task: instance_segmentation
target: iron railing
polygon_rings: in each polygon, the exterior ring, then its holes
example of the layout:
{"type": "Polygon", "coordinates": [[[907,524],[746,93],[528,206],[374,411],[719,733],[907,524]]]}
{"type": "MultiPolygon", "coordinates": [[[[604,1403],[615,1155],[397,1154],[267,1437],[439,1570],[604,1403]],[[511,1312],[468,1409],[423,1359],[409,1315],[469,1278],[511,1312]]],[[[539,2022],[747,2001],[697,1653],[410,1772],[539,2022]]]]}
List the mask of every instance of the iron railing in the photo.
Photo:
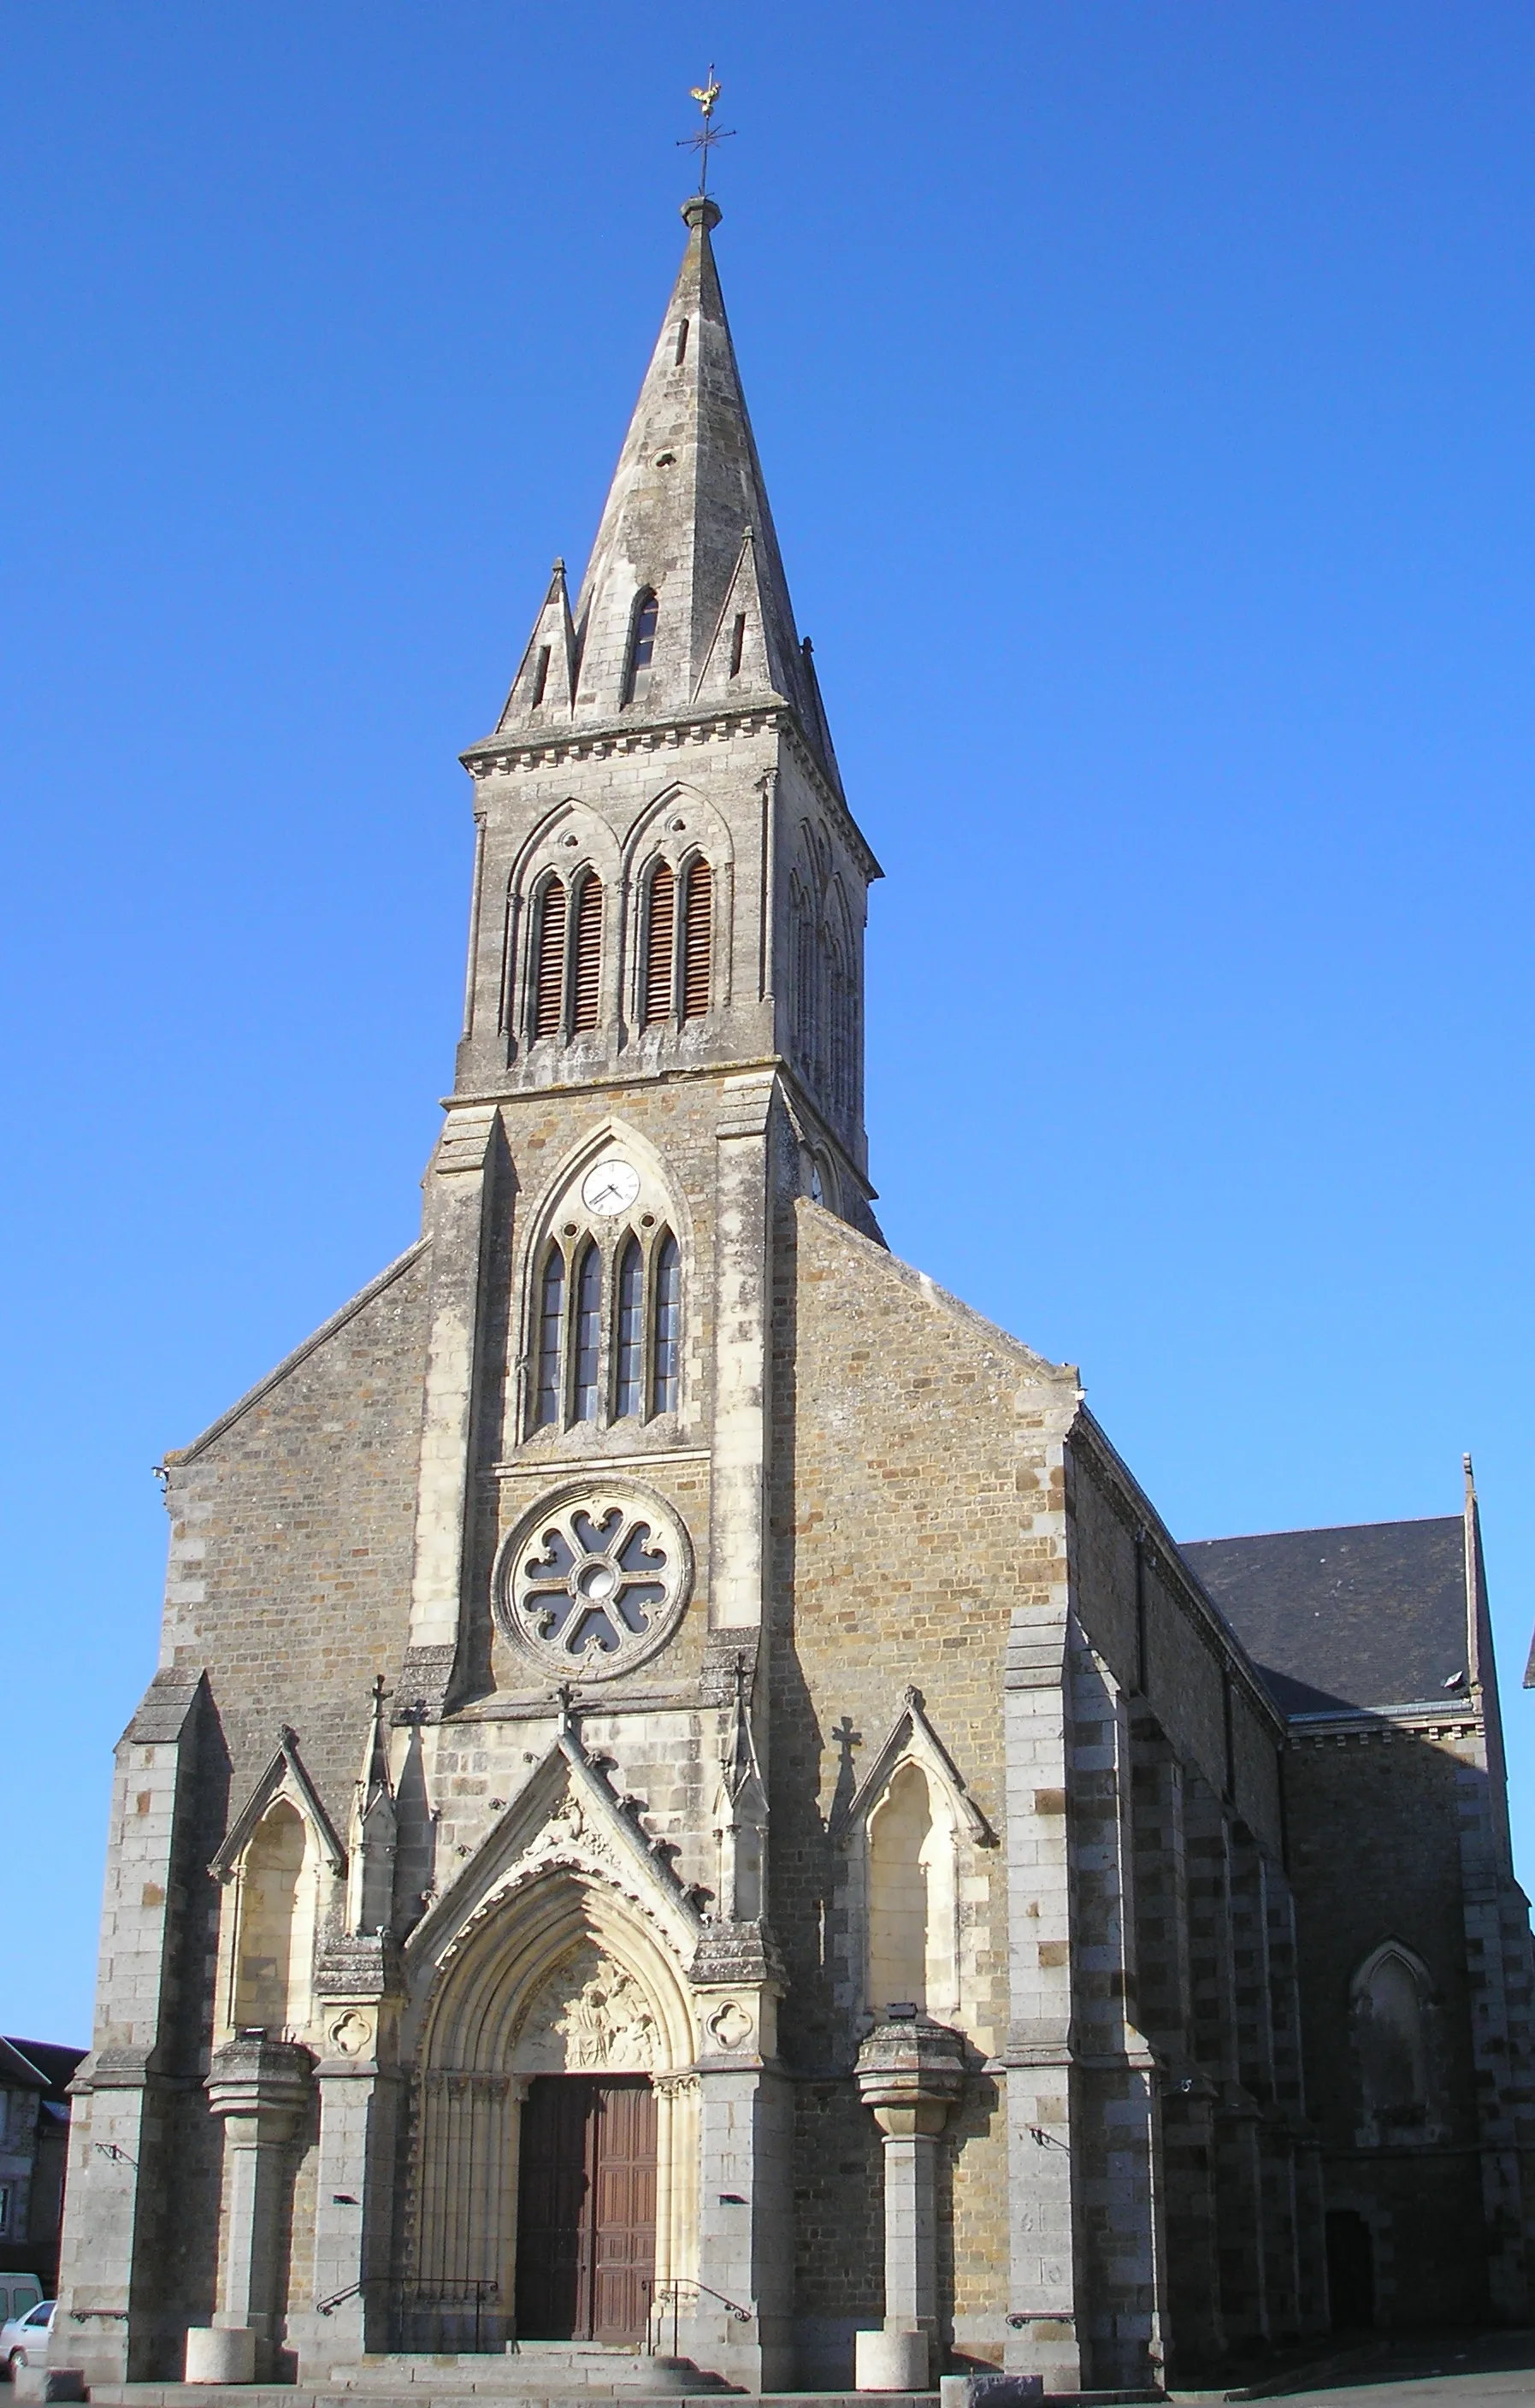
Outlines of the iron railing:
{"type": "Polygon", "coordinates": [[[648,2296],[646,2348],[649,2355],[660,2355],[669,2311],[673,2358],[679,2356],[679,2333],[682,2295],[691,2294],[696,2300],[705,2296],[720,2303],[735,2322],[750,2325],[753,2320],[753,2311],[736,2302],[697,2280],[667,2280],[656,2282],[647,2280],[644,2286],[648,2296]]]}

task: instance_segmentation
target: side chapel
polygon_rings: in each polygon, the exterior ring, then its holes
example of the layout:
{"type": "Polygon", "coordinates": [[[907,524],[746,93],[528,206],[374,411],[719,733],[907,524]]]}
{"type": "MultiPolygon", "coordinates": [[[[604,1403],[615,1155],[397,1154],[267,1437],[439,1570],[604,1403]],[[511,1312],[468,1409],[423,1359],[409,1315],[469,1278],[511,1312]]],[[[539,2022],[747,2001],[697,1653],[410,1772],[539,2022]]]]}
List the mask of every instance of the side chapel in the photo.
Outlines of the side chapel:
{"type": "Polygon", "coordinates": [[[865,899],[879,867],[845,798],[810,648],[798,636],[710,251],[717,204],[688,200],[686,249],[575,603],[558,563],[498,721],[466,753],[477,834],[464,1026],[418,1241],[165,1469],[172,1533],[161,1664],[117,1751],[94,2043],[77,2081],[56,2354],[99,2381],[179,2376],[189,2327],[249,2336],[258,2374],[314,2381],[380,2352],[489,2354],[546,2398],[580,2355],[661,2348],[747,2390],[928,2384],[944,2366],[1040,2372],[1049,2389],[1186,2382],[1338,2323],[1535,2317],[1529,1922],[1513,1873],[1475,1498],[1446,1520],[1179,1547],[1085,1406],[1080,1382],[890,1256],[872,1213],[862,1108],[865,899]]]}

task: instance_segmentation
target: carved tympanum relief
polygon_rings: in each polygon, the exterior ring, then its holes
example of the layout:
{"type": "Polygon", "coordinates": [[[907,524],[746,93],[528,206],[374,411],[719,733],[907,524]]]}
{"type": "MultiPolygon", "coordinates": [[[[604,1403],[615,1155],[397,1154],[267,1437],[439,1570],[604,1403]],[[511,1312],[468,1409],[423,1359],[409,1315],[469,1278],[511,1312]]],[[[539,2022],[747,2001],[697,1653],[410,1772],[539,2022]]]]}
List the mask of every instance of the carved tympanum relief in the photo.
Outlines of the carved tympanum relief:
{"type": "Polygon", "coordinates": [[[518,2071],[526,2074],[592,2071],[648,2072],[657,2062],[657,2033],[653,2011],[636,1982],[591,1942],[584,1942],[550,1972],[531,2000],[514,2052],[518,2071]]]}
{"type": "Polygon", "coordinates": [[[503,1629],[546,1669],[567,1678],[598,1679],[627,1671],[655,1652],[670,1635],[685,1608],[692,1583],[692,1553],[681,1521],[655,1493],[626,1484],[562,1491],[525,1515],[508,1538],[498,1558],[494,1584],[496,1616],[503,1629]]]}

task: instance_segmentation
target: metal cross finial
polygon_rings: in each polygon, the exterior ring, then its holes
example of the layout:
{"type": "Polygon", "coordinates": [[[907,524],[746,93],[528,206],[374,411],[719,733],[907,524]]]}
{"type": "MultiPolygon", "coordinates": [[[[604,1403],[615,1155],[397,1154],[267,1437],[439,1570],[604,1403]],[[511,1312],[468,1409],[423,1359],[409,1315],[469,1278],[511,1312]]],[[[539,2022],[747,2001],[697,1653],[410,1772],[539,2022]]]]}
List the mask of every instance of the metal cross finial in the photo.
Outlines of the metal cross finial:
{"type": "Polygon", "coordinates": [[[691,88],[690,96],[699,105],[702,121],[699,132],[693,136],[679,138],[677,146],[697,150],[700,159],[700,194],[706,191],[709,156],[712,148],[721,140],[733,137],[735,129],[720,130],[713,125],[712,117],[721,89],[711,62],[705,86],[691,88]]]}

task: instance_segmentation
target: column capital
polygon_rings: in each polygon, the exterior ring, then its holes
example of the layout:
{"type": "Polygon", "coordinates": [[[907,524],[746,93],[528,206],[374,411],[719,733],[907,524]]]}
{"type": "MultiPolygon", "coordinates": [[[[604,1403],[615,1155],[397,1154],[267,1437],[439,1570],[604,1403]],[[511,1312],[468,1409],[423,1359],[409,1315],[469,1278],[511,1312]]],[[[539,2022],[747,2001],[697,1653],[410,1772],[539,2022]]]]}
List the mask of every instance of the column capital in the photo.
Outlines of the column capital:
{"type": "Polygon", "coordinates": [[[211,2113],[222,2117],[263,2116],[298,2114],[309,2098],[313,2063],[311,2053],[301,2044],[271,2039],[265,2030],[251,2028],[214,2052],[206,2084],[211,2113]]]}
{"type": "Polygon", "coordinates": [[[860,2048],[854,2071],[860,2097],[888,2138],[930,2137],[941,2130],[950,2108],[963,2089],[966,2069],[963,2035],[921,2014],[888,2018],[869,2034],[860,2048]]]}

